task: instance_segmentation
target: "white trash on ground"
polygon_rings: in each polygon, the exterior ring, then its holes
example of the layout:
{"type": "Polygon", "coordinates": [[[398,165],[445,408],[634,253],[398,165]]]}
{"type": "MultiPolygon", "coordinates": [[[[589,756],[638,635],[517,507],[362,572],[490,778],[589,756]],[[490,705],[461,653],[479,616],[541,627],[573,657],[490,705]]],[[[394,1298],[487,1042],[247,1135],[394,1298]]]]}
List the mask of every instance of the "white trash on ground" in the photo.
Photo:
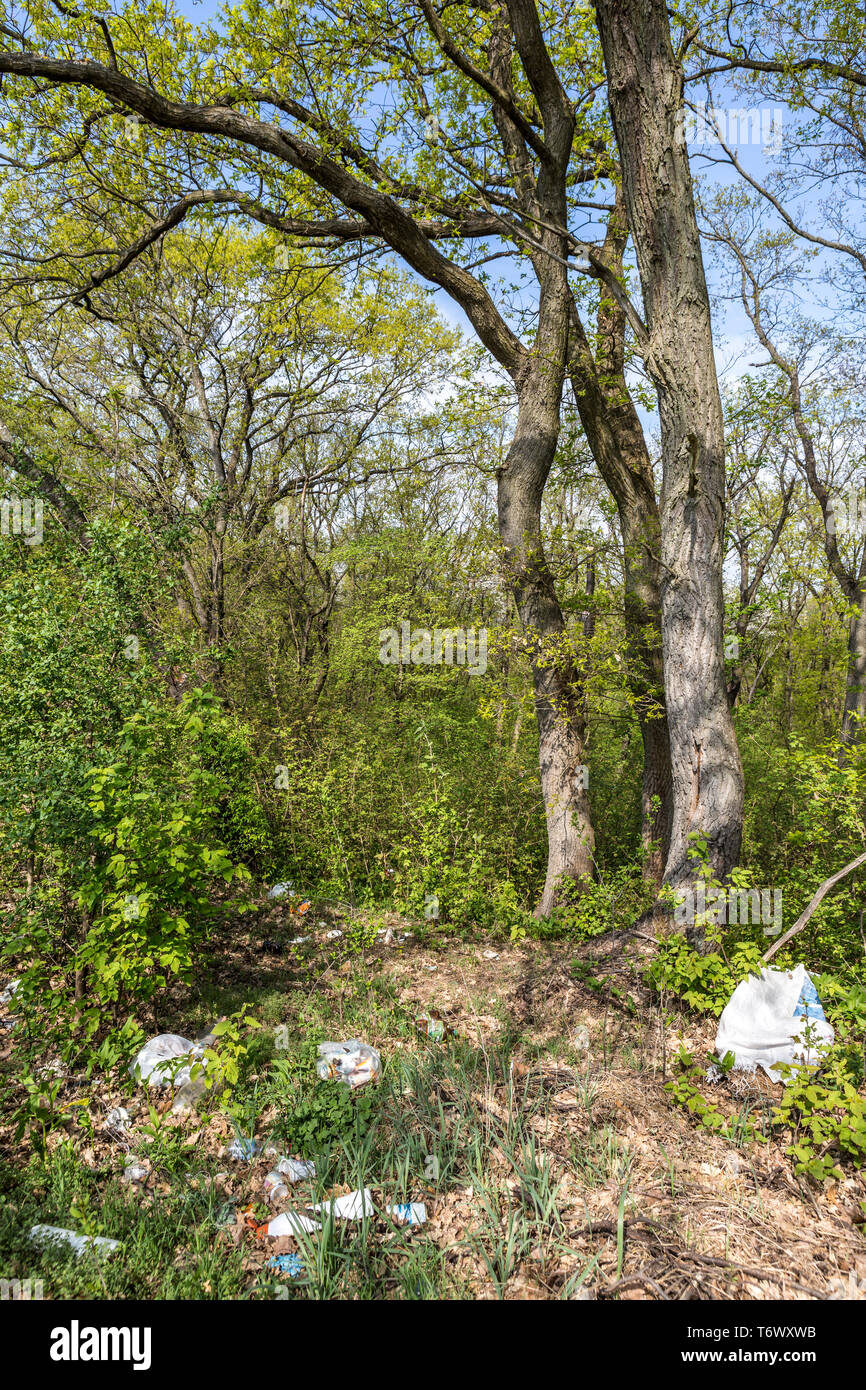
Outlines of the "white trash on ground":
{"type": "Polygon", "coordinates": [[[69,1245],[79,1257],[90,1247],[108,1254],[121,1247],[120,1241],[107,1238],[81,1234],[62,1228],[42,1224],[31,1227],[29,1234],[31,1240],[38,1244],[60,1246],[69,1245]]]}
{"type": "Polygon", "coordinates": [[[266,1176],[263,1182],[263,1194],[266,1200],[272,1205],[287,1198],[289,1194],[289,1190],[281,1172],[272,1169],[266,1176]]]}
{"type": "Polygon", "coordinates": [[[834,1039],[834,1029],[825,1019],[813,982],[801,963],[789,971],[766,966],[758,977],[750,976],[738,985],[721,1015],[715,1045],[716,1054],[722,1059],[728,1052],[734,1055],[734,1069],[751,1072],[760,1066],[774,1083],[783,1079],[773,1071],[782,1064],[815,1066],[834,1039]]]}
{"type": "Polygon", "coordinates": [[[262,1148],[261,1142],[251,1137],[237,1136],[227,1147],[224,1152],[224,1156],[238,1161],[253,1162],[259,1155],[262,1148]]]}
{"type": "Polygon", "coordinates": [[[381,1075],[381,1058],[377,1051],[356,1039],[351,1039],[345,1042],[324,1042],[318,1048],[317,1074],[321,1080],[337,1080],[354,1089],[381,1075]]]}
{"type": "Polygon", "coordinates": [[[193,1042],[177,1034],[162,1034],[148,1040],[141,1049],[130,1066],[129,1073],[133,1079],[145,1082],[149,1088],[172,1086],[180,1087],[191,1083],[191,1068],[199,1062],[206,1049],[216,1040],[212,1029],[193,1042]],[[190,1058],[187,1066],[178,1066],[179,1059],[190,1058]]]}
{"type": "Polygon", "coordinates": [[[191,1080],[191,1068],[203,1054],[204,1047],[175,1034],[163,1034],[149,1040],[140,1050],[129,1069],[132,1078],[144,1082],[151,1088],[185,1084],[191,1080]],[[189,1057],[189,1063],[183,1067],[177,1066],[179,1059],[189,1057]]]}
{"type": "Polygon", "coordinates": [[[275,1166],[276,1171],[287,1178],[292,1184],[315,1176],[315,1164],[311,1161],[281,1157],[275,1166]]]}
{"type": "Polygon", "coordinates": [[[0,1004],[10,1004],[20,988],[21,982],[20,978],[15,978],[0,991],[0,1004]]]}
{"type": "Polygon", "coordinates": [[[294,890],[294,884],[291,882],[282,882],[272,886],[269,890],[267,896],[269,900],[278,899],[291,894],[294,890]]]}
{"type": "Polygon", "coordinates": [[[315,1211],[333,1215],[334,1219],[347,1220],[360,1220],[365,1216],[369,1217],[375,1215],[375,1208],[371,1198],[370,1190],[365,1188],[334,1199],[329,1202],[318,1204],[314,1207],[315,1211]]]}
{"type": "Polygon", "coordinates": [[[412,1225],[424,1224],[427,1219],[427,1212],[425,1203],[399,1203],[388,1206],[387,1211],[395,1220],[412,1225]]]}
{"type": "Polygon", "coordinates": [[[273,1237],[295,1235],[301,1232],[311,1233],[322,1229],[321,1224],[300,1213],[294,1212],[285,1212],[269,1221],[267,1228],[268,1236],[273,1237]]]}
{"type": "Polygon", "coordinates": [[[103,1124],[103,1129],[122,1133],[130,1126],[131,1120],[129,1113],[125,1107],[118,1106],[111,1109],[108,1113],[103,1124]]]}
{"type": "Polygon", "coordinates": [[[135,1185],[145,1182],[151,1170],[151,1165],[149,1161],[142,1162],[132,1156],[124,1169],[123,1177],[123,1181],[135,1185]]]}

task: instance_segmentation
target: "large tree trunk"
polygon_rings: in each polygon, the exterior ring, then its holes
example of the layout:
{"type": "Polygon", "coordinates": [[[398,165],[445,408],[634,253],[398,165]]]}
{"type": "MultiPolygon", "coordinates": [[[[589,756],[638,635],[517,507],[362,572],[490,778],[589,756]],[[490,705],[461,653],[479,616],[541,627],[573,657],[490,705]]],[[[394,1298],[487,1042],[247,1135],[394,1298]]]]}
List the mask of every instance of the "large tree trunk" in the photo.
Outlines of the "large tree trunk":
{"type": "Polygon", "coordinates": [[[548,830],[548,859],[546,880],[537,915],[550,915],[563,880],[592,877],[594,840],[584,766],[585,728],[582,687],[565,632],[565,623],[546,561],[541,536],[541,499],[557,446],[565,346],[562,342],[562,363],[536,362],[520,388],[516,430],[498,482],[498,519],[508,578],[531,654],[539,739],[540,776],[548,830]]]}
{"type": "Polygon", "coordinates": [[[507,575],[532,656],[539,743],[540,776],[548,829],[548,863],[544,889],[537,915],[550,915],[564,881],[592,877],[594,844],[585,766],[585,713],[582,683],[546,559],[541,536],[541,501],[558,442],[561,401],[568,351],[570,291],[566,266],[566,238],[554,228],[567,226],[566,183],[574,132],[574,112],[547,53],[533,0],[507,0],[510,35],[503,21],[495,26],[491,42],[492,67],[502,84],[510,85],[512,37],[541,110],[547,151],[536,178],[530,177],[527,153],[500,114],[494,111],[524,210],[531,218],[539,249],[531,255],[539,286],[538,319],[532,352],[513,376],[519,409],[514,437],[498,481],[498,519],[507,575]]]}
{"type": "MultiPolygon", "coordinates": [[[[627,386],[624,367],[625,315],[615,302],[603,294],[598,316],[598,344],[593,356],[574,301],[570,307],[569,375],[583,429],[600,473],[617,506],[623,540],[625,625],[629,659],[629,684],[639,722],[643,744],[642,809],[642,840],[645,852],[644,873],[648,880],[660,886],[669,848],[672,817],[672,783],[668,724],[665,710],[661,626],[660,571],[660,522],[652,465],[640,421],[627,386]]],[[[602,255],[611,269],[619,275],[628,234],[621,193],[618,189],[616,208],[610,217],[602,255]]]]}
{"type": "Polygon", "coordinates": [[[623,539],[625,628],[629,652],[629,681],[643,741],[642,811],[642,840],[646,853],[645,876],[660,885],[669,847],[672,816],[672,783],[669,734],[664,702],[659,571],[660,525],[649,456],[633,404],[627,393],[609,401],[593,364],[582,328],[573,320],[570,372],[572,387],[583,427],[598,469],[616,503],[623,539]]]}
{"type": "Polygon", "coordinates": [[[866,588],[861,588],[855,594],[853,585],[849,597],[854,610],[849,621],[848,651],[845,698],[841,728],[839,762],[843,765],[848,759],[851,749],[862,739],[866,725],[866,588]]]}
{"type": "Polygon", "coordinates": [[[706,837],[715,873],[724,878],[737,863],[742,835],[743,774],[725,687],[723,648],[722,544],[725,500],[723,419],[714,359],[710,312],[686,148],[682,136],[682,71],[672,49],[665,0],[596,0],[608,85],[608,96],[622,168],[628,220],[635,247],[647,321],[646,363],[658,392],[663,453],[661,583],[663,654],[673,782],[673,821],[664,881],[678,888],[694,877],[688,852],[693,831],[706,837]]]}

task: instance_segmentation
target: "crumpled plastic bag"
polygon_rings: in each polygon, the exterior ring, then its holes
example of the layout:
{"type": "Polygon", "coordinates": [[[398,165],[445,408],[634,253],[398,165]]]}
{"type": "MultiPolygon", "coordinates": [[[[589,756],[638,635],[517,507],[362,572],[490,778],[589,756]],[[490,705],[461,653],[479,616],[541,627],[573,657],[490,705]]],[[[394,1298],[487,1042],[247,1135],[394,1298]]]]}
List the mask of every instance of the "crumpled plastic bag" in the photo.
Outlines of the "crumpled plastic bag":
{"type": "Polygon", "coordinates": [[[763,968],[759,977],[750,976],[738,985],[721,1015],[715,1045],[716,1054],[722,1059],[729,1052],[734,1055],[734,1070],[753,1072],[760,1066],[774,1083],[783,1080],[775,1071],[782,1064],[815,1066],[834,1040],[834,1030],[826,1020],[813,982],[802,964],[790,970],[763,968]]]}
{"type": "Polygon", "coordinates": [[[175,1034],[163,1034],[149,1040],[143,1046],[130,1066],[129,1071],[132,1078],[144,1082],[150,1089],[173,1085],[182,1086],[191,1080],[191,1068],[203,1054],[204,1046],[175,1034]],[[177,1060],[184,1057],[191,1059],[185,1067],[177,1067],[177,1060]]]}
{"type": "Polygon", "coordinates": [[[318,1046],[317,1074],[321,1080],[337,1080],[353,1089],[378,1078],[381,1073],[381,1058],[376,1050],[356,1039],[351,1039],[345,1042],[326,1042],[318,1046]]]}
{"type": "Polygon", "coordinates": [[[214,1043],[216,1037],[213,1027],[194,1042],[176,1034],[161,1034],[147,1041],[130,1065],[129,1073],[132,1078],[144,1082],[149,1088],[190,1086],[192,1067],[199,1063],[206,1049],[214,1043]],[[190,1060],[186,1066],[178,1067],[178,1059],[186,1057],[190,1060]]]}

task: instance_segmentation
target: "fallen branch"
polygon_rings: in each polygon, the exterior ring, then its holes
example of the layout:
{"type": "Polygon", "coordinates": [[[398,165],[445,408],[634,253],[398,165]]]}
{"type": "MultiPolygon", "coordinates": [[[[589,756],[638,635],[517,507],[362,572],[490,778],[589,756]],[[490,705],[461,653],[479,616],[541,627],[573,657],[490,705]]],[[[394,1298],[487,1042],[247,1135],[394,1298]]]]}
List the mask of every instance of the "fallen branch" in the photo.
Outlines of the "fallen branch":
{"type": "Polygon", "coordinates": [[[671,1301],[669,1297],[662,1289],[658,1283],[643,1273],[636,1273],[600,1290],[600,1297],[609,1297],[625,1288],[640,1285],[647,1287],[661,1301],[671,1301]]]}
{"type": "Polygon", "coordinates": [[[767,964],[781,948],[804,928],[819,905],[828,892],[845,876],[866,862],[866,853],[863,853],[835,874],[823,882],[798,920],[784,935],[769,948],[762,958],[767,964]]]}
{"type": "Polygon", "coordinates": [[[826,1300],[826,1294],[812,1287],[800,1284],[792,1280],[789,1275],[780,1272],[732,1264],[728,1260],[699,1253],[695,1251],[680,1247],[673,1250],[668,1247],[667,1254],[674,1253],[677,1258],[685,1258],[691,1261],[716,1267],[727,1273],[764,1281],[781,1284],[819,1300],[826,1300]]]}

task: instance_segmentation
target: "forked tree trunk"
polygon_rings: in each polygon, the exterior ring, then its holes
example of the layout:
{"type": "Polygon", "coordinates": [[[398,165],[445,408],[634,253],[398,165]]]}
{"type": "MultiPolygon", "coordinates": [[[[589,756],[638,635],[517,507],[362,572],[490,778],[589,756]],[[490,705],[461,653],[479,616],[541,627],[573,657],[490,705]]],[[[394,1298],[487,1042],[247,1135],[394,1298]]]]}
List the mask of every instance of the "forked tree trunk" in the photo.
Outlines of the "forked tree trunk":
{"type": "Polygon", "coordinates": [[[663,656],[673,784],[673,820],[665,881],[678,888],[694,877],[688,855],[692,831],[706,837],[714,871],[723,879],[738,862],[743,822],[743,773],[726,695],[723,650],[722,546],[725,496],[723,419],[714,359],[710,312],[683,128],[683,73],[673,52],[665,0],[597,0],[596,7],[608,81],[608,96],[622,168],[625,201],[640,274],[647,324],[646,363],[658,393],[663,455],[661,581],[663,656]]]}

